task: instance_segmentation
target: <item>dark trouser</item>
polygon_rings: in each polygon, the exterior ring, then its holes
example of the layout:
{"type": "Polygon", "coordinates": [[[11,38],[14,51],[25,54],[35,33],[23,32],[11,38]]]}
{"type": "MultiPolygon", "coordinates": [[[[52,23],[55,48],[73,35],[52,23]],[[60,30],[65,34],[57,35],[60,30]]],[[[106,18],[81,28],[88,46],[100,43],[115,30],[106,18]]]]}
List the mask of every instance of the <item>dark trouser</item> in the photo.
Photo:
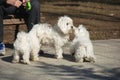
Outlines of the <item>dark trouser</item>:
{"type": "Polygon", "coordinates": [[[0,42],[3,42],[3,16],[10,14],[18,15],[19,16],[24,18],[27,26],[28,31],[30,31],[32,28],[34,23],[35,24],[40,23],[40,0],[31,0],[32,8],[30,11],[26,11],[26,10],[22,5],[20,8],[16,8],[16,7],[5,4],[4,5],[0,5],[0,42]]]}

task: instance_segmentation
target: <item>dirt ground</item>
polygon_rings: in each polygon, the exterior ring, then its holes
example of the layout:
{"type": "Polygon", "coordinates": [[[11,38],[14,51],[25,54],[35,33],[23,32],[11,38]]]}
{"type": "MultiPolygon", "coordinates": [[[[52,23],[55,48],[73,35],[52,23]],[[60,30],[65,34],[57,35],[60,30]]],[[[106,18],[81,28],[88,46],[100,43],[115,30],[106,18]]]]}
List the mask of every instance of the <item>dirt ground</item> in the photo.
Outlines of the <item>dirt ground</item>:
{"type": "Polygon", "coordinates": [[[63,2],[65,1],[49,2],[51,1],[47,2],[43,1],[41,5],[41,8],[42,16],[46,17],[44,19],[43,17],[43,22],[46,22],[54,25],[57,21],[58,17],[65,15],[67,15],[71,17],[74,21],[74,25],[77,27],[80,23],[81,24],[85,25],[90,32],[91,36],[91,39],[107,39],[120,38],[120,5],[116,4],[110,4],[106,2],[107,3],[94,2],[88,1],[90,0],[86,0],[84,1],[69,1],[63,2]]]}

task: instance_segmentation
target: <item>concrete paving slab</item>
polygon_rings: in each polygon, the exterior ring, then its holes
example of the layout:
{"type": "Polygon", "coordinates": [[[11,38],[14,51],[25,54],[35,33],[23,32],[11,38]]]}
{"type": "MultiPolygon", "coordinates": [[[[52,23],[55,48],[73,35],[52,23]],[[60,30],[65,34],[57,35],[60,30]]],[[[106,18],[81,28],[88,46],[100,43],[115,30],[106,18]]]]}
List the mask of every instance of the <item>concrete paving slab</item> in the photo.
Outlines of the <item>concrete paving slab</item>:
{"type": "Polygon", "coordinates": [[[0,80],[120,80],[120,39],[113,39],[109,40],[98,40],[92,41],[93,43],[95,54],[97,58],[97,61],[94,63],[87,63],[89,62],[82,63],[78,63],[74,62],[74,57],[70,55],[69,50],[69,48],[70,44],[68,43],[64,48],[64,59],[56,59],[54,58],[54,54],[55,52],[53,48],[49,47],[43,47],[42,49],[44,52],[44,54],[39,57],[40,59],[40,61],[36,62],[31,62],[31,64],[30,65],[26,65],[21,63],[15,64],[11,63],[12,57],[12,53],[13,55],[14,51],[11,46],[12,45],[7,45],[6,52],[7,52],[5,56],[0,56],[0,80]]]}

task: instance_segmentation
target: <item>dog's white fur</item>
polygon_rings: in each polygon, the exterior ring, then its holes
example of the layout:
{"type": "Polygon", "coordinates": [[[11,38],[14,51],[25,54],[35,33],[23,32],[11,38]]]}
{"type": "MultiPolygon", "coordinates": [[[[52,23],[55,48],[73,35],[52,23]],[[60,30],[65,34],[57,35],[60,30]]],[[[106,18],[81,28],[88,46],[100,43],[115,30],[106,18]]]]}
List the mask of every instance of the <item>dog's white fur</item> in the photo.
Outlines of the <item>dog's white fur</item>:
{"type": "Polygon", "coordinates": [[[69,38],[69,34],[70,30],[74,27],[73,25],[73,21],[70,17],[66,16],[63,16],[58,19],[57,24],[54,25],[56,26],[50,27],[52,25],[46,24],[38,24],[34,25],[32,29],[29,33],[21,32],[18,33],[17,38],[14,43],[15,54],[14,52],[13,57],[13,62],[19,62],[20,58],[20,54],[22,54],[23,62],[24,63],[30,64],[30,59],[29,61],[30,57],[33,61],[35,61],[39,59],[38,57],[38,53],[40,49],[41,46],[44,45],[52,45],[55,49],[55,54],[56,58],[63,58],[63,54],[62,56],[63,51],[62,48],[65,43],[68,42],[69,38]]]}
{"type": "Polygon", "coordinates": [[[44,34],[45,32],[49,34],[48,32],[51,32],[49,31],[50,29],[49,30],[50,26],[49,28],[50,25],[45,23],[43,24],[38,24],[34,25],[30,32],[27,33],[22,31],[18,33],[17,38],[14,43],[14,47],[15,51],[13,55],[13,61],[14,63],[19,62],[20,58],[20,54],[21,55],[23,59],[22,62],[28,64],[30,64],[30,59],[34,61],[38,61],[39,60],[38,55],[40,48],[40,44],[41,40],[45,38],[45,36],[42,36],[47,34],[44,34]]]}
{"type": "Polygon", "coordinates": [[[76,62],[83,62],[84,60],[87,61],[91,62],[95,62],[95,57],[93,47],[93,45],[91,41],[89,36],[89,32],[87,30],[83,25],[79,25],[79,27],[78,28],[74,28],[75,30],[75,39],[74,39],[71,47],[70,50],[71,53],[74,54],[76,62]]]}
{"type": "MultiPolygon", "coordinates": [[[[69,38],[69,33],[74,26],[73,25],[73,21],[70,17],[66,16],[61,16],[63,17],[60,17],[55,25],[55,27],[54,25],[50,31],[49,36],[52,36],[48,38],[50,39],[47,38],[43,39],[46,41],[45,39],[48,39],[47,41],[48,41],[49,42],[46,44],[51,45],[55,48],[55,56],[58,60],[58,58],[63,58],[63,54],[62,56],[63,52],[63,51],[62,47],[64,46],[64,44],[68,42],[69,38]]],[[[44,43],[41,42],[41,44],[45,45],[44,44],[44,43]]]]}

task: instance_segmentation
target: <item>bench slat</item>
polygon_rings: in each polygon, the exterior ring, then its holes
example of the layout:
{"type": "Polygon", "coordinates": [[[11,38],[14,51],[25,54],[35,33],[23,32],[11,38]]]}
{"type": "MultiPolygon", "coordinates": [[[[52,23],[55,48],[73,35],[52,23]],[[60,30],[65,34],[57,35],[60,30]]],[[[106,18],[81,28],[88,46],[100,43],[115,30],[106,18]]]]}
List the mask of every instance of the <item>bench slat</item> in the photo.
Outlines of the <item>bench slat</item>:
{"type": "Polygon", "coordinates": [[[20,24],[24,24],[25,23],[24,19],[19,19],[13,18],[15,19],[4,19],[3,22],[4,25],[13,25],[20,24]]]}

